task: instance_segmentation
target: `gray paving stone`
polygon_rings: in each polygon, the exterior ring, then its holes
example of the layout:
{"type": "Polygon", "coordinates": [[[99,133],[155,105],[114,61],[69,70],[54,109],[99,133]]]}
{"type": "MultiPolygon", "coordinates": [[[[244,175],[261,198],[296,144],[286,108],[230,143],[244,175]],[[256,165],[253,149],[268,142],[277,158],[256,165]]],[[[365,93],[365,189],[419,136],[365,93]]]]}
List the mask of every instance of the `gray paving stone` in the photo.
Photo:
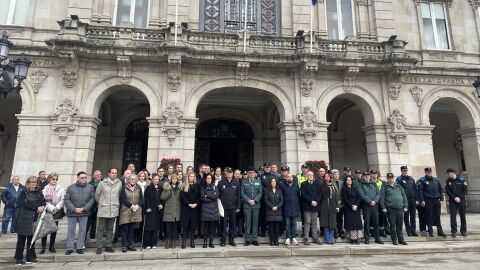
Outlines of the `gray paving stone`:
{"type": "Polygon", "coordinates": [[[351,250],[347,247],[334,247],[336,248],[328,247],[318,247],[316,248],[292,248],[292,256],[332,256],[345,255],[349,255],[351,250]]]}
{"type": "Polygon", "coordinates": [[[178,253],[178,258],[203,258],[207,257],[214,258],[221,258],[225,257],[225,253],[223,249],[219,248],[214,248],[216,249],[195,249],[179,250],[178,253]]]}
{"type": "Polygon", "coordinates": [[[147,250],[143,252],[143,260],[150,260],[169,259],[174,259],[178,258],[177,253],[177,251],[173,250],[147,250]]]}
{"type": "Polygon", "coordinates": [[[239,256],[256,257],[263,257],[286,256],[291,256],[291,250],[287,248],[277,247],[279,248],[264,247],[261,247],[257,248],[246,248],[226,249],[225,252],[225,257],[235,257],[239,256]]]}
{"type": "Polygon", "coordinates": [[[142,260],[143,258],[143,253],[138,252],[132,253],[134,252],[125,253],[117,252],[113,254],[105,254],[105,261],[123,261],[142,260]]]}

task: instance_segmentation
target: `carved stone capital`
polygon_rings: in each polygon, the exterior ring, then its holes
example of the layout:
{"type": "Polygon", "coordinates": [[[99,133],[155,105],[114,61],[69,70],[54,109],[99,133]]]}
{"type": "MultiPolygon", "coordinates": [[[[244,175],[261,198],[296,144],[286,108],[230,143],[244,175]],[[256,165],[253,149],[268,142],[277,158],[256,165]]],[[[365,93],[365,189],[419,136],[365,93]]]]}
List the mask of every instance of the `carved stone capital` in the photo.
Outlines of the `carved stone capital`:
{"type": "Polygon", "coordinates": [[[181,88],[181,78],[182,80],[181,66],[182,62],[181,57],[173,56],[169,56],[168,61],[168,89],[173,92],[178,92],[181,88]]]}
{"type": "Polygon", "coordinates": [[[410,90],[411,94],[413,99],[419,107],[421,106],[423,99],[423,89],[417,86],[416,86],[411,89],[410,90]]]}
{"type": "Polygon", "coordinates": [[[63,65],[63,83],[65,87],[70,88],[74,87],[76,85],[78,78],[79,69],[78,58],[77,54],[72,50],[68,51],[60,51],[59,53],[59,57],[62,61],[63,65]]]}
{"type": "Polygon", "coordinates": [[[473,90],[472,93],[474,98],[477,102],[480,106],[480,98],[476,90],[473,90]]]}
{"type": "Polygon", "coordinates": [[[132,75],[131,70],[131,61],[129,56],[117,56],[118,71],[118,75],[121,83],[126,84],[130,83],[132,75]]]}
{"type": "Polygon", "coordinates": [[[315,81],[315,75],[318,70],[318,64],[314,63],[306,63],[302,66],[301,75],[301,85],[300,87],[302,96],[309,97],[313,89],[314,79],[315,81]]]}
{"type": "Polygon", "coordinates": [[[344,91],[347,93],[353,92],[352,91],[355,85],[355,80],[360,71],[359,67],[349,67],[345,70],[344,75],[344,91]]]}
{"type": "Polygon", "coordinates": [[[177,134],[181,133],[182,129],[180,126],[180,120],[183,116],[183,113],[181,109],[177,106],[175,102],[172,102],[166,109],[163,114],[163,119],[165,120],[165,124],[162,128],[162,132],[166,134],[169,141],[170,146],[172,146],[174,141],[175,141],[177,134]]]}
{"type": "Polygon", "coordinates": [[[51,128],[56,132],[60,140],[62,146],[68,137],[71,131],[75,130],[75,126],[73,116],[78,113],[78,108],[75,107],[71,99],[64,99],[56,108],[55,112],[55,116],[53,118],[54,122],[51,128]]]}
{"type": "Polygon", "coordinates": [[[368,4],[368,0],[355,0],[356,4],[359,6],[367,6],[368,4]]]}
{"type": "Polygon", "coordinates": [[[249,69],[250,67],[250,63],[248,62],[239,62],[237,63],[236,74],[236,85],[239,86],[247,86],[248,74],[249,69]]]}
{"type": "Polygon", "coordinates": [[[390,137],[393,138],[398,148],[399,149],[407,137],[407,133],[405,128],[406,124],[406,119],[405,117],[399,110],[395,109],[392,114],[388,119],[388,121],[392,126],[392,128],[390,133],[390,137]]]}
{"type": "Polygon", "coordinates": [[[391,71],[387,74],[388,84],[388,91],[389,97],[393,100],[397,100],[399,97],[401,91],[402,83],[402,78],[408,74],[409,72],[409,68],[405,68],[397,67],[391,71]]]}
{"type": "Polygon", "coordinates": [[[44,85],[47,77],[48,77],[47,73],[41,70],[37,70],[29,74],[28,79],[31,83],[32,85],[32,89],[36,95],[39,91],[44,85]]]}
{"type": "Polygon", "coordinates": [[[307,148],[309,148],[314,136],[318,133],[318,131],[315,126],[317,122],[317,118],[316,114],[312,111],[311,107],[306,106],[308,107],[304,107],[303,111],[298,116],[298,118],[301,123],[301,128],[299,132],[300,135],[302,135],[307,146],[307,148]]]}

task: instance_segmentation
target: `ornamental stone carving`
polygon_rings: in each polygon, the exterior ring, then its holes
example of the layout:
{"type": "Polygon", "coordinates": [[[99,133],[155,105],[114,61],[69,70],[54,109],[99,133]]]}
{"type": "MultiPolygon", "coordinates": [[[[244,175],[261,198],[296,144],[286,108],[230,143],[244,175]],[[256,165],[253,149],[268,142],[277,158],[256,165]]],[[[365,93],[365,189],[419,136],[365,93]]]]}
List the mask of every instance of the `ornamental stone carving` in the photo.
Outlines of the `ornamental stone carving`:
{"type": "Polygon", "coordinates": [[[248,72],[250,66],[249,62],[239,62],[237,63],[236,74],[236,85],[239,86],[247,86],[248,72]]]}
{"type": "Polygon", "coordinates": [[[351,93],[355,85],[355,80],[357,76],[359,73],[359,67],[349,67],[345,70],[344,75],[344,89],[345,93],[351,93]]]}
{"type": "Polygon", "coordinates": [[[168,62],[168,79],[167,81],[168,85],[168,89],[173,92],[176,92],[180,90],[181,86],[181,80],[182,76],[181,71],[181,58],[179,57],[169,57],[168,62]]]}
{"type": "Polygon", "coordinates": [[[63,63],[63,85],[68,88],[72,88],[76,85],[78,78],[78,57],[74,51],[62,51],[64,52],[59,52],[59,56],[63,63]]]}
{"type": "Polygon", "coordinates": [[[400,94],[402,85],[402,81],[405,75],[409,74],[409,69],[407,68],[396,68],[392,71],[387,74],[389,84],[388,89],[389,97],[393,100],[397,100],[400,94]]]}
{"type": "Polygon", "coordinates": [[[64,99],[57,107],[55,111],[54,121],[52,129],[56,132],[60,140],[62,146],[68,137],[70,132],[74,130],[75,128],[73,117],[75,115],[78,113],[78,108],[75,107],[73,103],[70,99],[64,99]]]}
{"type": "Polygon", "coordinates": [[[317,133],[318,132],[315,127],[315,123],[317,122],[317,117],[310,107],[306,107],[305,106],[302,113],[298,115],[299,120],[301,123],[301,129],[299,132],[300,135],[302,135],[307,146],[307,148],[309,148],[313,138],[317,133]]]}
{"type": "MultiPolygon", "coordinates": [[[[437,2],[443,2],[447,3],[450,8],[452,5],[453,0],[437,0],[437,2]]],[[[419,4],[424,0],[413,0],[417,5],[421,5],[419,4]]],[[[469,0],[471,1],[473,0],[469,0]]]]}
{"type": "Polygon", "coordinates": [[[39,89],[40,89],[44,86],[46,79],[49,76],[44,71],[40,70],[37,70],[33,72],[28,76],[28,80],[31,82],[32,86],[32,89],[36,95],[39,91],[39,89]]]}
{"type": "Polygon", "coordinates": [[[388,122],[392,125],[392,129],[390,135],[391,138],[393,138],[398,148],[399,149],[401,148],[400,147],[406,139],[407,137],[407,133],[405,128],[406,124],[406,120],[405,115],[401,114],[399,110],[395,109],[390,117],[388,118],[388,122]]]}
{"type": "Polygon", "coordinates": [[[474,9],[478,9],[480,6],[480,0],[469,0],[471,4],[474,9]]]}
{"type": "Polygon", "coordinates": [[[423,91],[420,87],[416,86],[411,89],[410,90],[412,96],[414,101],[416,102],[417,106],[421,106],[423,99],[423,91]]]}
{"type": "Polygon", "coordinates": [[[477,92],[475,91],[477,90],[473,90],[472,93],[474,98],[477,102],[480,106],[480,97],[479,97],[477,92]]]}
{"type": "Polygon", "coordinates": [[[129,56],[117,56],[118,70],[118,75],[122,84],[129,84],[131,80],[132,75],[131,70],[131,61],[129,56]]]}
{"type": "Polygon", "coordinates": [[[221,6],[220,0],[205,0],[204,19],[204,27],[205,31],[214,32],[219,32],[221,23],[220,20],[220,15],[221,11],[220,4],[221,6]]]}
{"type": "Polygon", "coordinates": [[[162,126],[162,130],[167,136],[170,146],[172,146],[174,141],[175,141],[177,134],[181,133],[182,129],[180,126],[180,122],[179,120],[183,117],[183,113],[181,109],[177,106],[175,102],[172,102],[166,109],[163,115],[163,119],[165,119],[165,123],[163,127],[162,126]]]}
{"type": "Polygon", "coordinates": [[[392,82],[388,90],[389,96],[392,100],[397,100],[399,98],[401,86],[402,84],[398,82],[392,82]]]}
{"type": "Polygon", "coordinates": [[[318,71],[318,65],[314,63],[306,63],[303,67],[301,71],[301,94],[306,97],[310,96],[311,93],[313,89],[313,86],[316,72],[318,71]]]}
{"type": "Polygon", "coordinates": [[[277,22],[276,13],[277,9],[276,4],[277,0],[262,0],[261,3],[261,28],[262,32],[271,33],[272,33],[276,32],[277,28],[277,22]]]}
{"type": "Polygon", "coordinates": [[[368,0],[356,0],[355,3],[356,1],[357,5],[362,6],[367,6],[368,4],[368,0]]]}

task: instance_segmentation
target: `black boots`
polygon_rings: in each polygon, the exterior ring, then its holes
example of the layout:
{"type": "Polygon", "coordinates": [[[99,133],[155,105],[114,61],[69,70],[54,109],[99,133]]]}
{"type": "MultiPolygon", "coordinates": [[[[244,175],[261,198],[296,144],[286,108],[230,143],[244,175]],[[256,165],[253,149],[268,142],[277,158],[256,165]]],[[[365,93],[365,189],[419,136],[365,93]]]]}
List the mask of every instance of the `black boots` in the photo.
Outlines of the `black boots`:
{"type": "Polygon", "coordinates": [[[207,248],[208,246],[207,241],[208,243],[206,236],[204,239],[203,247],[202,245],[203,248],[207,248]]]}
{"type": "Polygon", "coordinates": [[[195,248],[195,242],[194,238],[190,240],[190,246],[191,248],[195,248]]]}
{"type": "Polygon", "coordinates": [[[44,254],[46,249],[46,247],[44,246],[42,246],[40,251],[39,254],[44,254]]]}
{"type": "Polygon", "coordinates": [[[209,247],[211,248],[215,248],[214,244],[213,243],[213,238],[210,238],[209,241],[209,247]]]}
{"type": "Polygon", "coordinates": [[[184,249],[186,248],[186,239],[183,238],[182,241],[181,248],[184,249]]]}

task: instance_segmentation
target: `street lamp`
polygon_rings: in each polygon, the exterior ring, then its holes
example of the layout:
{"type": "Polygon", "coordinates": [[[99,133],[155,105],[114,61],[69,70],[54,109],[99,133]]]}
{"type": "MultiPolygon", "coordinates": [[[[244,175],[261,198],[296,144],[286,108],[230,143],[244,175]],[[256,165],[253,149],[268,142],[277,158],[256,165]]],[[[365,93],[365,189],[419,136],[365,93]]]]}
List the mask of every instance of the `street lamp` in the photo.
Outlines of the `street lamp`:
{"type": "Polygon", "coordinates": [[[473,83],[474,88],[475,86],[475,90],[477,94],[478,98],[480,98],[480,76],[478,76],[476,80],[473,83]]]}
{"type": "Polygon", "coordinates": [[[27,76],[28,70],[32,62],[22,53],[19,58],[12,60],[7,60],[8,55],[10,50],[13,46],[12,42],[8,40],[8,36],[4,31],[0,40],[0,98],[5,98],[8,94],[10,92],[14,90],[18,92],[22,89],[21,83],[27,76]]]}

